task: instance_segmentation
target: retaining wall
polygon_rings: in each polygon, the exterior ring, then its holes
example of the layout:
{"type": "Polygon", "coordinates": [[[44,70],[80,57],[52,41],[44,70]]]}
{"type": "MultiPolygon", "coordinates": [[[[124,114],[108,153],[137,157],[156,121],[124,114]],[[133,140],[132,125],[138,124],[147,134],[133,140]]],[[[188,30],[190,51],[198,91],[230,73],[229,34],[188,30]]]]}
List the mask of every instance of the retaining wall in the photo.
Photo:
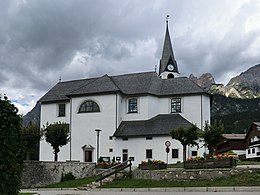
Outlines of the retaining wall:
{"type": "Polygon", "coordinates": [[[26,188],[33,187],[38,187],[46,185],[60,182],[62,174],[65,174],[71,172],[77,178],[83,178],[85,177],[94,175],[95,171],[95,163],[73,162],[72,161],[68,162],[54,162],[32,161],[26,161],[24,164],[24,168],[22,178],[22,187],[26,188]]]}
{"type": "Polygon", "coordinates": [[[142,170],[136,169],[133,173],[133,178],[138,179],[145,179],[158,180],[179,181],[200,180],[206,180],[213,179],[219,177],[225,177],[242,173],[260,172],[260,168],[224,168],[220,169],[188,169],[190,170],[184,169],[177,169],[157,170],[142,170]]]}

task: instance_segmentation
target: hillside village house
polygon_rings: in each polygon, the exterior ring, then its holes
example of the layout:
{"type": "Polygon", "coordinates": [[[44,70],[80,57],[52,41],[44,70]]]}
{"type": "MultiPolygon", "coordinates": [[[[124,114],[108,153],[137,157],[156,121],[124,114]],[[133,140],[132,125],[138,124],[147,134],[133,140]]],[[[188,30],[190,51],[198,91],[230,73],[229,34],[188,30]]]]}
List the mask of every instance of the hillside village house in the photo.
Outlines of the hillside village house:
{"type": "Polygon", "coordinates": [[[245,139],[246,145],[246,159],[257,160],[255,159],[260,160],[260,122],[253,122],[250,127],[248,131],[247,132],[245,139]]]}
{"type": "Polygon", "coordinates": [[[217,150],[214,152],[217,154],[224,154],[229,152],[233,152],[237,154],[238,156],[245,155],[245,151],[246,145],[244,140],[246,135],[247,134],[223,134],[221,135],[225,138],[217,145],[217,150]]]}
{"type": "MultiPolygon", "coordinates": [[[[55,122],[62,121],[70,124],[71,142],[67,145],[62,147],[59,153],[59,161],[74,160],[89,162],[96,162],[99,156],[114,158],[121,161],[124,161],[131,157],[135,166],[143,160],[153,159],[160,160],[166,162],[167,158],[165,142],[168,141],[171,143],[168,158],[168,163],[175,163],[182,160],[182,146],[179,141],[172,139],[169,134],[172,129],[182,126],[188,127],[192,124],[196,124],[198,128],[202,129],[206,121],[210,121],[210,95],[187,77],[182,77],[176,62],[173,51],[167,21],[164,44],[160,62],[159,73],[153,72],[144,72],[113,76],[104,75],[100,77],[62,82],[58,83],[43,96],[39,101],[41,104],[41,126],[55,122]]],[[[40,161],[49,161],[53,160],[53,152],[51,146],[43,139],[40,144],[40,161]]],[[[203,155],[205,148],[189,147],[187,150],[187,157],[192,156],[203,155]]]]}

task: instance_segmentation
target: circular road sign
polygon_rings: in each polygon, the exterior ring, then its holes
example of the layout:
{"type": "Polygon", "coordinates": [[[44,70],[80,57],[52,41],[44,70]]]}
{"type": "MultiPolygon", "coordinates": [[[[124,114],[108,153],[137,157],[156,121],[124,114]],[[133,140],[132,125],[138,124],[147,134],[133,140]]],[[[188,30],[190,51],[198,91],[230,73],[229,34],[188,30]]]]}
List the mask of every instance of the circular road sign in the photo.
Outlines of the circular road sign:
{"type": "Polygon", "coordinates": [[[166,141],[165,144],[166,147],[170,147],[171,146],[171,142],[170,141],[166,141]]]}

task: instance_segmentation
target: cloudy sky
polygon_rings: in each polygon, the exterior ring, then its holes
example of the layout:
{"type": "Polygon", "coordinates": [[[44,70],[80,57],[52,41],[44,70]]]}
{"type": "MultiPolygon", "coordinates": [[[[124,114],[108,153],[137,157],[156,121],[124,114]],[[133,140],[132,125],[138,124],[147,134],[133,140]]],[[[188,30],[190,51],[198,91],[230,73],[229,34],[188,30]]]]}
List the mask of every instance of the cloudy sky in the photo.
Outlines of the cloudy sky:
{"type": "Polygon", "coordinates": [[[227,83],[230,78],[239,74],[254,65],[260,63],[260,0],[254,0],[161,0],[41,0],[0,0],[0,93],[6,93],[18,108],[22,114],[26,114],[34,106],[38,99],[57,83],[61,76],[62,81],[100,76],[105,74],[112,75],[148,71],[153,71],[155,66],[159,63],[165,31],[165,15],[170,14],[169,26],[175,55],[181,74],[188,77],[191,73],[198,77],[207,72],[211,72],[217,83],[227,83]]]}

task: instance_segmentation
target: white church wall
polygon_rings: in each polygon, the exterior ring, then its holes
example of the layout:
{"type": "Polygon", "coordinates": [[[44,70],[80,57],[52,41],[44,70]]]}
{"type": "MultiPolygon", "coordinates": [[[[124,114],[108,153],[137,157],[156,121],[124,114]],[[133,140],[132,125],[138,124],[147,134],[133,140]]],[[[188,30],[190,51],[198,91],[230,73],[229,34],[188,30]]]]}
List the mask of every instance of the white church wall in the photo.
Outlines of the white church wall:
{"type": "Polygon", "coordinates": [[[183,109],[181,115],[185,118],[192,123],[198,125],[196,126],[202,129],[203,129],[204,125],[205,125],[205,121],[210,121],[210,115],[209,98],[207,98],[203,95],[194,95],[190,96],[187,96],[183,97],[183,109]]]}
{"type": "MultiPolygon", "coordinates": [[[[165,136],[161,137],[153,137],[152,140],[148,140],[147,141],[145,137],[139,138],[130,138],[127,140],[123,140],[119,138],[115,139],[115,143],[117,147],[115,151],[115,155],[116,157],[120,157],[122,161],[122,150],[128,149],[128,158],[130,157],[134,157],[133,165],[136,166],[142,161],[147,161],[146,154],[146,150],[148,149],[152,149],[152,158],[149,160],[159,160],[163,161],[167,163],[167,156],[165,143],[166,141],[170,141],[171,142],[170,151],[168,154],[168,164],[174,164],[178,162],[182,162],[183,160],[183,148],[180,142],[174,139],[173,139],[169,136],[165,136]],[[172,149],[178,149],[178,158],[173,158],[172,153],[172,149]]],[[[197,151],[197,156],[203,156],[205,149],[206,148],[202,147],[203,143],[200,143],[200,147],[199,148],[195,147],[187,147],[187,155],[186,153],[187,158],[191,156],[192,152],[193,151],[197,151]]]]}
{"type": "Polygon", "coordinates": [[[116,95],[114,94],[112,95],[105,95],[93,96],[81,97],[73,98],[72,103],[72,155],[72,160],[77,160],[84,161],[84,155],[82,147],[85,145],[90,145],[94,147],[92,155],[93,161],[96,161],[97,157],[97,135],[94,129],[101,129],[99,138],[100,142],[100,147],[99,152],[100,156],[107,156],[112,157],[114,152],[109,152],[109,148],[112,148],[114,151],[114,140],[109,139],[113,134],[116,128],[116,122],[117,124],[116,118],[117,114],[116,107],[116,95]],[[100,112],[86,113],[78,113],[79,108],[82,103],[87,100],[91,100],[94,101],[98,104],[100,108],[100,112]]]}
{"type": "MultiPolygon", "coordinates": [[[[58,117],[58,103],[53,103],[49,104],[41,104],[41,122],[40,126],[43,127],[43,124],[45,127],[47,123],[50,124],[54,123],[55,122],[64,122],[69,123],[70,121],[70,103],[66,103],[65,108],[65,117],[58,117]]],[[[50,144],[45,141],[45,137],[40,143],[40,156],[39,160],[42,161],[53,161],[54,159],[53,149],[52,148],[50,144]]],[[[69,144],[65,145],[67,146],[60,147],[60,151],[58,154],[58,160],[70,159],[69,158],[69,144]]]]}
{"type": "Polygon", "coordinates": [[[210,96],[203,95],[202,97],[203,99],[203,122],[204,120],[203,126],[205,126],[205,124],[206,120],[209,124],[211,124],[210,115],[210,96]]]}
{"type": "Polygon", "coordinates": [[[121,105],[122,107],[118,108],[122,110],[122,119],[123,121],[140,120],[147,120],[148,118],[148,97],[146,96],[126,96],[122,99],[122,103],[121,105]],[[136,98],[137,98],[137,113],[129,113],[128,110],[128,100],[133,97],[136,98]]]}
{"type": "MultiPolygon", "coordinates": [[[[61,152],[59,154],[59,161],[70,160],[70,150],[71,152],[71,160],[75,160],[84,161],[84,155],[82,146],[86,145],[90,145],[94,147],[92,154],[92,160],[96,162],[97,138],[95,129],[101,129],[100,138],[100,156],[107,156],[111,158],[119,154],[122,158],[122,147],[129,147],[129,157],[135,154],[137,161],[145,160],[145,148],[152,147],[157,161],[163,158],[162,154],[163,147],[153,147],[165,142],[165,138],[153,138],[153,140],[147,140],[145,138],[133,138],[126,141],[122,141],[118,140],[114,141],[111,137],[122,120],[126,121],[135,120],[147,120],[159,114],[167,114],[171,113],[171,97],[166,97],[144,96],[138,97],[138,113],[127,113],[128,105],[128,97],[117,94],[113,94],[109,95],[103,95],[80,97],[72,98],[72,108],[71,125],[72,131],[71,150],[69,144],[61,148],[61,152]],[[94,100],[100,107],[100,112],[88,113],[78,113],[78,110],[81,104],[87,100],[94,100]],[[137,148],[144,148],[144,151],[135,150],[137,148]],[[148,144],[152,142],[152,146],[148,144]]],[[[182,99],[182,112],[180,113],[183,117],[197,125],[200,129],[201,125],[201,121],[210,120],[210,97],[197,95],[195,96],[180,96],[182,99]]],[[[68,102],[66,105],[66,117],[57,117],[57,109],[58,104],[43,104],[41,112],[41,126],[48,121],[49,123],[61,121],[69,123],[70,121],[70,106],[68,102]]],[[[40,148],[40,160],[44,160],[48,161],[53,160],[53,152],[51,146],[42,140],[40,148]]],[[[175,145],[181,149],[178,159],[169,159],[169,163],[175,163],[178,161],[182,161],[182,148],[175,144],[175,145]]],[[[204,152],[198,152],[198,155],[202,156],[204,152]]],[[[192,155],[188,153],[187,156],[192,155]]]]}
{"type": "Polygon", "coordinates": [[[150,118],[154,117],[159,114],[160,107],[160,103],[159,103],[161,98],[160,98],[153,96],[147,96],[148,110],[147,109],[148,113],[148,117],[150,118]]]}

